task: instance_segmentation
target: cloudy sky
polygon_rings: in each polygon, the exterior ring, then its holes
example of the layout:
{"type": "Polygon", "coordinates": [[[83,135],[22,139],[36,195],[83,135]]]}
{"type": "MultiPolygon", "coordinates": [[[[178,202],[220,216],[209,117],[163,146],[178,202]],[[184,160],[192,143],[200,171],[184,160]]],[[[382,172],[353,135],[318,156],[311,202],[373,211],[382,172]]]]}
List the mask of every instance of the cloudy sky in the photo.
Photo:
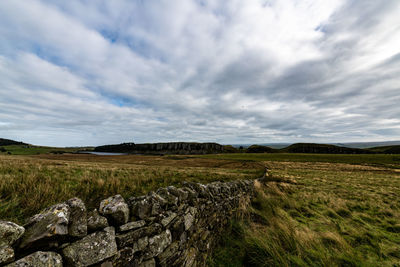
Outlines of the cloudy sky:
{"type": "Polygon", "coordinates": [[[67,146],[80,145],[94,145],[132,141],[137,142],[182,141],[212,141],[223,143],[316,142],[375,141],[400,140],[400,0],[245,0],[216,1],[210,0],[126,0],[80,1],[0,0],[0,137],[20,140],[34,144],[67,146]]]}

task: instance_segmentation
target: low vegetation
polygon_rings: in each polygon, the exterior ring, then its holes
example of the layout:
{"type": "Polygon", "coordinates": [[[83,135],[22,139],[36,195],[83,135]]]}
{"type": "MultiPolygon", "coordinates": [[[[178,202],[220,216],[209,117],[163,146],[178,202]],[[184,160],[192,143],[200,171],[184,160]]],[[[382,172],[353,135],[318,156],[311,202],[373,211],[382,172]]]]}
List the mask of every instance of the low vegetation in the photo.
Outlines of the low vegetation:
{"type": "Polygon", "coordinates": [[[61,155],[46,154],[35,156],[26,156],[0,155],[0,219],[23,223],[28,217],[53,204],[64,201],[75,196],[80,197],[92,208],[96,207],[102,199],[115,194],[121,194],[125,197],[144,194],[151,190],[170,185],[179,185],[184,181],[193,181],[206,183],[217,180],[224,181],[236,179],[253,179],[262,175],[263,167],[261,163],[244,161],[230,160],[200,159],[178,156],[99,156],[87,154],[69,154],[61,155]]]}
{"type": "Polygon", "coordinates": [[[101,156],[86,154],[45,154],[26,156],[0,155],[0,218],[20,223],[43,208],[76,196],[80,197],[92,208],[96,207],[101,199],[119,193],[125,197],[144,194],[150,190],[169,185],[180,186],[183,181],[211,182],[216,180],[223,181],[238,179],[254,179],[261,176],[266,166],[270,172],[265,184],[258,183],[255,197],[250,208],[232,221],[209,263],[214,266],[400,266],[400,159],[400,155],[370,154],[357,155],[343,154],[262,153],[233,153],[196,156],[143,156],[135,155],[113,156],[101,156]]]}
{"type": "MultiPolygon", "coordinates": [[[[355,164],[308,162],[300,156],[297,162],[281,161],[264,161],[272,169],[265,186],[259,185],[256,197],[246,215],[231,222],[230,233],[226,235],[210,262],[212,266],[375,266],[398,266],[400,259],[400,189],[400,179],[399,162],[396,169],[390,164],[392,168],[355,164]]],[[[372,161],[359,159],[359,162],[372,161]]],[[[330,158],[338,160],[339,156],[330,158]]]]}

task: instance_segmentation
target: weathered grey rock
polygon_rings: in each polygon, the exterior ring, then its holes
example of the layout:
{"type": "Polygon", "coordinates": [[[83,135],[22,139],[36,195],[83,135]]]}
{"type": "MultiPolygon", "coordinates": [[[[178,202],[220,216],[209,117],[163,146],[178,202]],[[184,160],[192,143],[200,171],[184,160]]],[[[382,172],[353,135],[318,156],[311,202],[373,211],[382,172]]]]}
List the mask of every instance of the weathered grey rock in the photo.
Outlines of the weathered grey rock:
{"type": "Polygon", "coordinates": [[[102,215],[104,215],[110,220],[112,224],[116,225],[120,225],[125,224],[128,222],[129,218],[129,208],[127,204],[121,195],[116,195],[111,197],[110,197],[102,201],[101,200],[99,211],[102,215]]]}
{"type": "Polygon", "coordinates": [[[87,266],[98,263],[104,260],[113,256],[117,253],[117,246],[115,240],[115,231],[113,227],[107,227],[101,231],[91,234],[87,236],[82,239],[75,242],[70,245],[62,250],[62,253],[67,263],[68,264],[74,266],[87,266]]]}
{"type": "Polygon", "coordinates": [[[12,262],[14,259],[14,250],[9,246],[2,246],[4,247],[0,247],[0,266],[3,266],[1,265],[6,264],[12,262]]]}
{"type": "Polygon", "coordinates": [[[157,190],[157,194],[167,201],[168,206],[176,206],[178,203],[178,197],[175,196],[168,191],[169,190],[165,188],[161,188],[157,190]]]}
{"type": "Polygon", "coordinates": [[[12,222],[2,221],[0,221],[0,247],[7,246],[11,246],[22,236],[25,231],[25,228],[16,224],[12,222]]]}
{"type": "Polygon", "coordinates": [[[179,250],[179,242],[177,241],[175,242],[174,242],[169,246],[161,253],[157,256],[160,266],[166,267],[168,266],[172,266],[172,264],[171,263],[175,261],[179,256],[180,255],[179,250]]]}
{"type": "Polygon", "coordinates": [[[167,189],[169,193],[177,197],[178,197],[179,202],[183,202],[187,200],[189,194],[188,192],[183,190],[179,188],[177,188],[173,186],[168,186],[167,189]]]}
{"type": "Polygon", "coordinates": [[[194,217],[191,213],[187,213],[186,215],[185,213],[184,220],[185,230],[189,230],[192,226],[194,221],[194,217]]]}
{"type": "Polygon", "coordinates": [[[138,221],[130,222],[126,224],[120,226],[119,229],[122,232],[124,232],[137,229],[138,228],[142,227],[146,225],[146,222],[143,220],[138,221]]]}
{"type": "Polygon", "coordinates": [[[25,226],[25,232],[23,236],[21,241],[20,248],[24,249],[40,243],[43,241],[45,242],[51,238],[54,238],[58,236],[68,235],[68,228],[70,212],[70,209],[68,205],[64,203],[61,204],[57,204],[48,208],[44,210],[40,213],[30,218],[25,226]]]}
{"type": "Polygon", "coordinates": [[[150,236],[158,234],[162,231],[162,226],[159,224],[153,224],[146,227],[140,228],[136,230],[128,232],[121,234],[117,234],[116,239],[117,243],[120,248],[126,247],[131,245],[141,238],[146,236],[150,236]]]}
{"type": "Polygon", "coordinates": [[[166,205],[167,201],[157,194],[153,192],[150,192],[147,196],[139,197],[135,198],[135,197],[129,199],[129,203],[130,209],[132,215],[143,220],[148,218],[159,214],[162,212],[163,208],[166,205]]]}
{"type": "Polygon", "coordinates": [[[138,266],[140,267],[155,267],[156,265],[155,259],[154,258],[143,262],[138,266]]]}
{"type": "Polygon", "coordinates": [[[62,267],[63,265],[62,257],[58,254],[54,252],[46,252],[38,251],[23,258],[6,266],[7,267],[62,267]]]}
{"type": "Polygon", "coordinates": [[[92,232],[103,229],[109,226],[106,218],[100,215],[99,214],[96,208],[94,210],[88,213],[87,216],[87,228],[89,232],[92,232]]]}
{"type": "Polygon", "coordinates": [[[146,249],[149,243],[149,238],[146,236],[140,239],[136,242],[135,242],[132,247],[133,249],[134,254],[135,252],[142,251],[146,249]]]}
{"type": "Polygon", "coordinates": [[[87,216],[86,207],[84,203],[81,199],[77,198],[73,198],[66,201],[66,203],[70,208],[70,214],[68,230],[70,236],[77,237],[82,237],[87,235],[87,216]]]}
{"type": "Polygon", "coordinates": [[[163,232],[159,235],[154,236],[150,238],[149,237],[148,251],[146,254],[146,258],[159,256],[158,255],[161,253],[171,244],[172,240],[171,232],[167,229],[167,230],[163,232]]]}
{"type": "Polygon", "coordinates": [[[170,212],[167,217],[166,217],[161,220],[161,224],[165,227],[171,223],[177,216],[177,214],[173,212],[170,212]]]}

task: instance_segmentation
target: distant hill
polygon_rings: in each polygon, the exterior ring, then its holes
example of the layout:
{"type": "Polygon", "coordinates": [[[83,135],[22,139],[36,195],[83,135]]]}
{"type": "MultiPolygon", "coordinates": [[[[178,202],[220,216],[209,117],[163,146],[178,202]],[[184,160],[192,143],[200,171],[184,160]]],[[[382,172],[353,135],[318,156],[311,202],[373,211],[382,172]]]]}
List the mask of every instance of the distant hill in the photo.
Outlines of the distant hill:
{"type": "Polygon", "coordinates": [[[16,145],[28,145],[28,144],[21,142],[8,139],[0,138],[0,146],[16,145]]]}
{"type": "Polygon", "coordinates": [[[267,146],[257,145],[251,145],[246,149],[246,153],[272,153],[277,152],[277,150],[267,146]]]}
{"type": "Polygon", "coordinates": [[[391,154],[400,154],[400,145],[395,145],[391,146],[382,146],[370,148],[368,150],[378,153],[391,154]]]}
{"type": "Polygon", "coordinates": [[[338,146],[325,144],[303,143],[297,143],[289,146],[285,148],[279,150],[280,152],[293,153],[309,153],[332,154],[374,154],[375,152],[373,151],[361,149],[353,148],[342,147],[338,146]]]}
{"type": "Polygon", "coordinates": [[[128,143],[124,143],[116,145],[109,145],[99,146],[94,149],[94,151],[99,152],[130,153],[131,154],[201,154],[222,153],[224,150],[224,146],[216,143],[207,143],[185,142],[172,142],[168,143],[148,143],[142,144],[128,143]]]}
{"type": "Polygon", "coordinates": [[[396,146],[400,145],[400,141],[384,141],[378,142],[380,141],[376,142],[358,142],[340,143],[330,143],[330,144],[338,146],[353,148],[362,148],[360,149],[368,148],[372,148],[386,146],[396,146]]]}

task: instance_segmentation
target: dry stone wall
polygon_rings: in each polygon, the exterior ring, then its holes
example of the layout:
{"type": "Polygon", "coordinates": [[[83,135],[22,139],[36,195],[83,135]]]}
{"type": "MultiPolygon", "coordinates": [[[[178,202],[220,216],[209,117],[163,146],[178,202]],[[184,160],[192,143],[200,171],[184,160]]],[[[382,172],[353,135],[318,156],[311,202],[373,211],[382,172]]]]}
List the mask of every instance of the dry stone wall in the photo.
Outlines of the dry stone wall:
{"type": "Polygon", "coordinates": [[[205,185],[197,183],[185,183],[182,188],[173,187],[161,188],[144,196],[130,198],[126,200],[120,195],[113,196],[101,201],[98,210],[87,211],[84,203],[78,198],[74,198],[46,209],[29,219],[23,227],[11,222],[0,221],[0,266],[100,266],[104,267],[115,266],[204,266],[215,244],[233,214],[247,205],[254,193],[254,183],[249,179],[223,183],[217,182],[205,185]]]}

